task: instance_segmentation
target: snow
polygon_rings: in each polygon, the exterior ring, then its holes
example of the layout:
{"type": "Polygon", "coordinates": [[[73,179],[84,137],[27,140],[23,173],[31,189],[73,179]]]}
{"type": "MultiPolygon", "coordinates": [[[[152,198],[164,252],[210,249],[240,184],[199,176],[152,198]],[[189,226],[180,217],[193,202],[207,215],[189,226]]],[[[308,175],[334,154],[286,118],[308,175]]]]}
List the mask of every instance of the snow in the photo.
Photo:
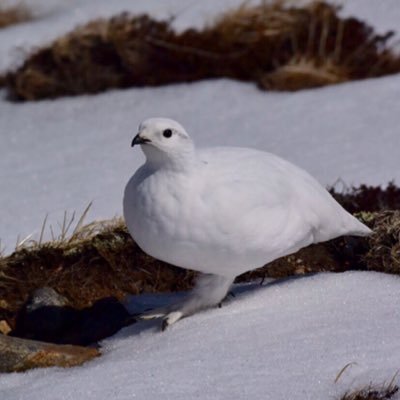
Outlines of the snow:
{"type": "MultiPolygon", "coordinates": [[[[229,145],[253,147],[275,153],[304,168],[326,186],[340,178],[348,184],[384,184],[393,179],[400,181],[398,154],[399,75],[379,79],[356,82],[290,94],[261,92],[252,85],[226,80],[217,80],[162,87],[112,91],[98,95],[19,104],[8,103],[0,91],[0,237],[10,253],[17,238],[38,232],[47,212],[52,226],[62,219],[65,210],[81,212],[90,201],[94,202],[87,221],[121,215],[123,187],[143,159],[142,155],[129,147],[140,121],[150,116],[165,116],[180,120],[199,146],[229,145]]],[[[398,344],[400,283],[398,277],[370,273],[353,272],[335,275],[326,274],[272,283],[266,287],[251,285],[237,287],[238,296],[220,309],[209,310],[179,322],[162,334],[157,322],[138,323],[103,342],[104,356],[81,367],[65,370],[55,368],[0,376],[0,398],[8,399],[144,399],[237,399],[320,399],[335,398],[349,388],[391,379],[397,370],[400,356],[398,344]],[[340,370],[351,361],[357,363],[348,368],[336,385],[334,380],[340,370]]],[[[0,31],[0,72],[18,65],[26,52],[95,17],[112,15],[123,10],[138,12],[147,11],[159,19],[177,13],[174,25],[179,29],[208,22],[216,13],[242,1],[230,0],[196,2],[179,0],[145,1],[26,0],[36,11],[38,19],[0,31]]],[[[400,8],[397,0],[347,0],[343,12],[365,18],[382,31],[400,28],[400,8]]],[[[148,305],[159,305],[172,300],[172,296],[147,296],[131,300],[132,307],[143,301],[148,305]]]]}
{"type": "Polygon", "coordinates": [[[378,1],[368,0],[343,0],[342,2],[344,16],[354,16],[369,23],[372,26],[380,33],[384,33],[391,30],[398,32],[400,25],[400,9],[398,0],[382,0],[378,1]]]}
{"type": "Polygon", "coordinates": [[[379,384],[392,378],[398,369],[399,350],[398,345],[398,325],[400,311],[397,305],[400,294],[400,278],[371,272],[349,272],[341,274],[324,274],[271,282],[267,286],[246,285],[236,288],[237,296],[224,304],[221,309],[215,308],[183,320],[164,332],[160,332],[159,322],[141,322],[124,329],[112,338],[103,342],[103,356],[81,367],[68,370],[56,369],[30,371],[26,373],[2,375],[0,386],[0,397],[9,400],[26,399],[34,400],[111,399],[230,399],[334,399],[347,390],[374,382],[379,384]],[[357,363],[347,368],[337,383],[333,382],[339,372],[347,363],[357,363]]]}

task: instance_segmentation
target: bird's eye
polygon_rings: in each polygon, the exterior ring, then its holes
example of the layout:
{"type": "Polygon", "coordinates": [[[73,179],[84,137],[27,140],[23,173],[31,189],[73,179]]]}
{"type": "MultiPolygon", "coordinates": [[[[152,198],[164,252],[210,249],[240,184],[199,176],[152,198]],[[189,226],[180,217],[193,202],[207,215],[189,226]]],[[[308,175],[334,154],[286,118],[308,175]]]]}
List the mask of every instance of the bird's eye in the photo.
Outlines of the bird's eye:
{"type": "Polygon", "coordinates": [[[172,130],[170,129],[165,129],[163,132],[163,136],[166,138],[170,138],[172,135],[172,130]]]}

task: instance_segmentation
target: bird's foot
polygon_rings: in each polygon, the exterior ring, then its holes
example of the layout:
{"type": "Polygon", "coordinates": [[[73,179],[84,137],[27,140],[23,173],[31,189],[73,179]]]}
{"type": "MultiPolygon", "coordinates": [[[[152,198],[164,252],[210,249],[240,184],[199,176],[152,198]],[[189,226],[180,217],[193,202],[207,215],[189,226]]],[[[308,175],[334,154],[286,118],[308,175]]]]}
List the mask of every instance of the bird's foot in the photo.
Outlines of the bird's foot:
{"type": "Polygon", "coordinates": [[[140,315],[138,319],[146,320],[162,318],[162,323],[161,327],[163,332],[168,326],[173,324],[185,316],[185,313],[181,310],[177,309],[176,304],[174,308],[174,306],[159,308],[152,310],[147,311],[140,315]]]}

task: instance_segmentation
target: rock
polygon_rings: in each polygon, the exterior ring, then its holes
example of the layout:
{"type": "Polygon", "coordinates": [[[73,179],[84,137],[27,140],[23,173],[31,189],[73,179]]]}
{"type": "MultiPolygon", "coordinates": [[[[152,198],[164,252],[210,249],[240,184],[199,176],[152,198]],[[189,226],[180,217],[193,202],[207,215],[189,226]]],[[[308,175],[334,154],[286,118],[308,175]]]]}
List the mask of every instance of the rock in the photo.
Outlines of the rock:
{"type": "Polygon", "coordinates": [[[34,368],[57,366],[60,367],[70,367],[79,365],[100,355],[100,352],[94,348],[87,348],[78,346],[64,345],[58,345],[7,336],[0,334],[0,372],[19,372],[34,368]]]}
{"type": "Polygon", "coordinates": [[[110,336],[125,326],[134,321],[124,306],[114,297],[110,297],[99,300],[90,307],[80,310],[70,307],[67,300],[61,296],[51,288],[42,288],[34,291],[29,299],[17,316],[15,329],[11,333],[12,337],[17,337],[48,342],[59,344],[88,345],[110,336]]]}
{"type": "Polygon", "coordinates": [[[68,328],[76,323],[77,315],[77,311],[68,305],[68,300],[59,294],[53,289],[49,287],[43,287],[34,291],[17,316],[15,328],[11,334],[13,336],[42,341],[56,343],[60,343],[58,340],[68,328]]]}
{"type": "Polygon", "coordinates": [[[47,306],[54,306],[61,307],[69,305],[68,301],[65,297],[61,295],[52,288],[50,287],[43,287],[37,289],[33,291],[30,297],[25,305],[26,309],[30,312],[42,307],[47,306]]]}

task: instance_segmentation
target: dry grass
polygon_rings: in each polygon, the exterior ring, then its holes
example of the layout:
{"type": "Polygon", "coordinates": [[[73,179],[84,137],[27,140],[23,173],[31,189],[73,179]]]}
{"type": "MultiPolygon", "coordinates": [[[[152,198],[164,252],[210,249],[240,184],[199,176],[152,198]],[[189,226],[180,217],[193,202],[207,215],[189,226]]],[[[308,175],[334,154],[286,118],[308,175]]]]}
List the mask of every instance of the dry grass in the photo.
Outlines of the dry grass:
{"type": "Polygon", "coordinates": [[[344,395],[340,397],[340,400],[390,400],[396,398],[394,397],[399,391],[399,387],[392,383],[388,385],[374,386],[370,385],[365,388],[347,392],[344,395]]]}
{"type": "Polygon", "coordinates": [[[400,274],[400,210],[394,211],[384,211],[380,213],[367,215],[366,218],[374,229],[374,233],[369,240],[369,249],[364,258],[366,264],[370,270],[396,274],[400,274]]]}
{"type": "Polygon", "coordinates": [[[6,7],[0,4],[0,29],[32,19],[32,15],[28,9],[21,4],[16,6],[10,7],[6,7]]]}
{"type": "MultiPolygon", "coordinates": [[[[379,385],[374,385],[371,383],[364,387],[353,390],[350,390],[344,393],[338,400],[389,400],[394,399],[394,397],[399,391],[399,387],[395,383],[398,376],[398,372],[396,372],[390,381],[379,385]]],[[[350,362],[343,367],[339,372],[335,378],[334,383],[338,382],[345,371],[350,367],[358,363],[354,362],[350,362]]]]}
{"type": "Polygon", "coordinates": [[[329,189],[330,192],[337,201],[347,210],[352,213],[367,212],[385,210],[389,209],[390,210],[400,209],[400,188],[391,181],[384,190],[379,186],[360,185],[359,187],[348,187],[343,182],[339,182],[329,189]]]}
{"type": "Polygon", "coordinates": [[[8,76],[7,81],[10,98],[22,100],[32,100],[84,93],[95,93],[111,88],[121,88],[133,86],[148,86],[220,77],[256,82],[260,88],[268,90],[296,90],[400,72],[400,58],[391,51],[387,44],[393,32],[378,36],[366,23],[354,18],[339,18],[337,7],[318,1],[303,7],[290,6],[283,1],[263,2],[257,6],[243,5],[223,15],[212,24],[201,30],[190,29],[178,34],[173,30],[169,21],[156,21],[145,15],[133,17],[125,14],[106,20],[98,20],[78,28],[31,55],[20,69],[8,76]]]}

